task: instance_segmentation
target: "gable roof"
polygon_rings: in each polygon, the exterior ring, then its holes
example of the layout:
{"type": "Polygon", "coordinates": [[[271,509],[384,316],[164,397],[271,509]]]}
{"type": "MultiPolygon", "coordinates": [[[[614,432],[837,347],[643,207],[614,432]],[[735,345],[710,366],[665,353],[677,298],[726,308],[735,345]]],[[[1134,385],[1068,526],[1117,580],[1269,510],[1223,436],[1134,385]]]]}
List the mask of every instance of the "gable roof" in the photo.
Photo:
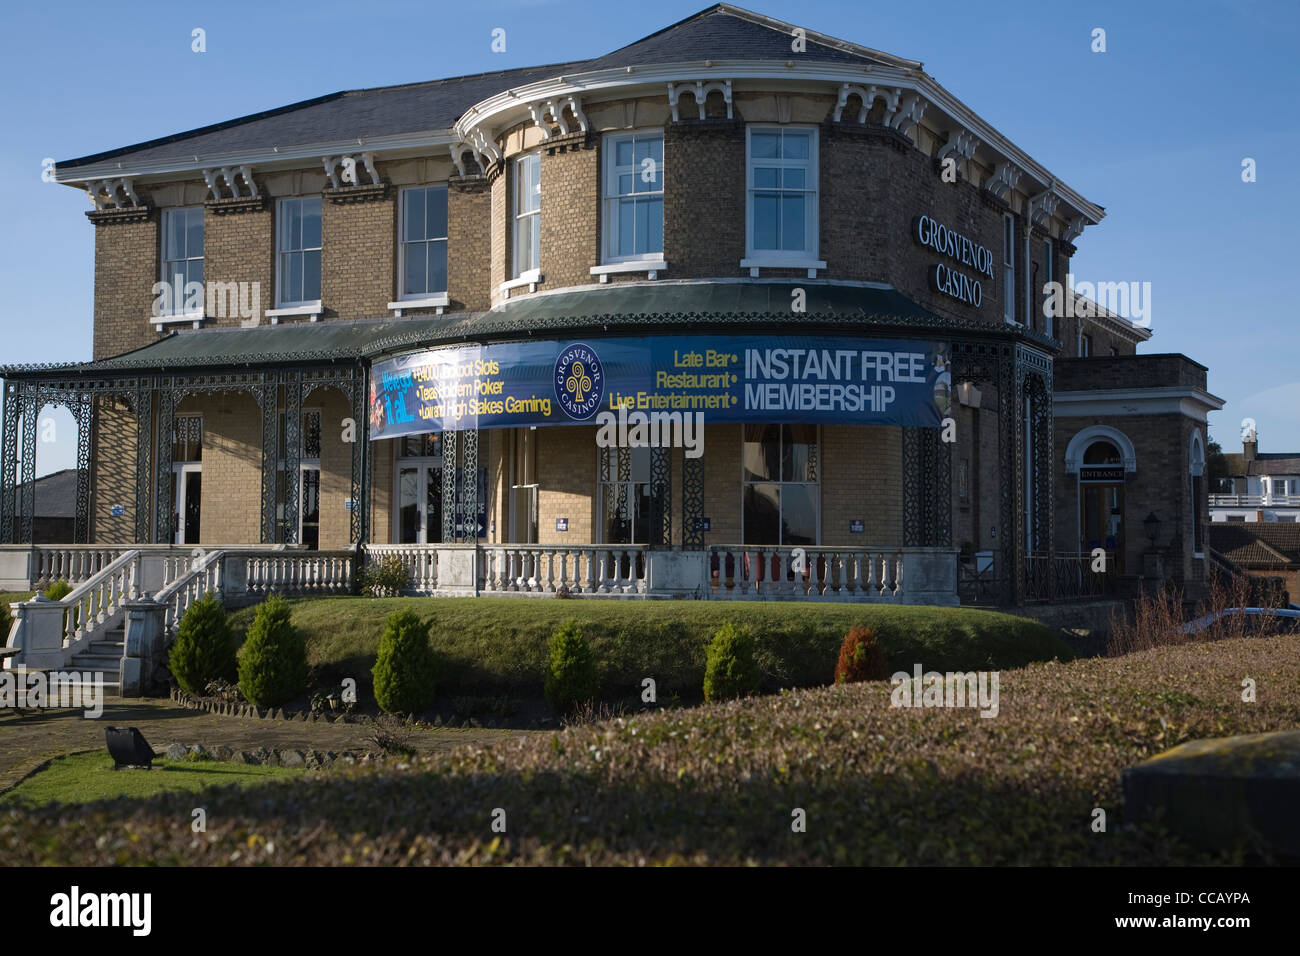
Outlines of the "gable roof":
{"type": "MultiPolygon", "coordinates": [[[[358,139],[366,140],[449,129],[473,104],[516,87],[569,74],[641,65],[698,61],[709,58],[724,60],[789,60],[794,26],[727,4],[717,4],[608,54],[594,58],[392,86],[342,91],[161,138],[56,163],[56,168],[66,173],[83,166],[129,157],[135,162],[186,160],[247,150],[300,147],[358,139]]],[[[920,70],[922,64],[806,30],[806,50],[798,54],[800,61],[870,64],[920,70]]]]}
{"type": "Polygon", "coordinates": [[[1211,546],[1231,560],[1246,567],[1300,565],[1300,524],[1294,523],[1251,522],[1240,523],[1212,522],[1209,527],[1211,546]]]}
{"type": "MultiPolygon", "coordinates": [[[[54,472],[35,479],[35,507],[34,518],[74,518],[77,495],[77,469],[73,468],[54,472]]],[[[27,483],[23,482],[17,484],[14,490],[16,502],[20,500],[27,483]]],[[[15,505],[15,514],[19,511],[15,505]]]]}

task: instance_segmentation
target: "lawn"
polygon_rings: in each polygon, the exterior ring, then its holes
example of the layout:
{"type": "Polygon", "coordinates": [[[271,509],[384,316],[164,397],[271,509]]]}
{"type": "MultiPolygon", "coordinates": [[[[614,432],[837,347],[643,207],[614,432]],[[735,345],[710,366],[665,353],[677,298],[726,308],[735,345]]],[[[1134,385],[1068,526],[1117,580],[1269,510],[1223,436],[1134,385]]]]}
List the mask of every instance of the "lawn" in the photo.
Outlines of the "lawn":
{"type": "Polygon", "coordinates": [[[1126,824],[1119,780],[1122,769],[1191,739],[1300,727],[1300,641],[1280,636],[1168,647],[1116,658],[1040,663],[1000,673],[1000,714],[985,719],[969,708],[891,708],[889,682],[824,687],[701,707],[672,709],[451,751],[408,766],[350,769],[243,792],[226,789],[207,794],[208,832],[198,843],[186,824],[189,800],[179,796],[84,808],[77,814],[30,808],[0,810],[0,864],[503,864],[712,864],[1147,865],[1233,863],[1245,859],[1236,849],[1217,857],[1196,853],[1157,827],[1126,824]],[[1241,701],[1241,680],[1248,675],[1258,682],[1257,702],[1241,701]],[[1096,807],[1108,813],[1105,833],[1091,829],[1096,807]],[[506,833],[495,833],[490,825],[498,808],[506,813],[506,833]],[[806,832],[792,832],[793,812],[806,812],[806,832]]]}
{"type": "Polygon", "coordinates": [[[0,806],[54,804],[75,805],[120,797],[137,798],[167,793],[192,793],[220,786],[246,787],[277,779],[301,776],[305,771],[300,769],[203,761],[170,761],[159,759],[153,762],[154,770],[114,770],[112,760],[104,750],[69,755],[56,759],[0,797],[0,806]]]}
{"type": "MultiPolygon", "coordinates": [[[[1072,658],[1071,649],[1037,621],[976,609],[899,606],[762,602],[638,601],[483,598],[364,598],[336,597],[292,601],[293,621],[307,636],[309,664],[328,670],[326,681],[352,676],[366,689],[387,616],[406,606],[432,622],[431,639],[443,665],[438,693],[540,696],[550,633],[567,620],[577,620],[603,669],[602,695],[608,700],[637,698],[644,677],[654,677],[661,700],[675,695],[687,702],[701,699],[706,646],[714,631],[727,619],[750,626],[758,637],[758,658],[766,690],[829,684],[842,640],[851,626],[866,623],[877,631],[891,669],[911,670],[915,663],[940,670],[1022,666],[1028,662],[1072,658]]],[[[238,631],[248,628],[256,609],[237,611],[231,623],[238,631]]]]}

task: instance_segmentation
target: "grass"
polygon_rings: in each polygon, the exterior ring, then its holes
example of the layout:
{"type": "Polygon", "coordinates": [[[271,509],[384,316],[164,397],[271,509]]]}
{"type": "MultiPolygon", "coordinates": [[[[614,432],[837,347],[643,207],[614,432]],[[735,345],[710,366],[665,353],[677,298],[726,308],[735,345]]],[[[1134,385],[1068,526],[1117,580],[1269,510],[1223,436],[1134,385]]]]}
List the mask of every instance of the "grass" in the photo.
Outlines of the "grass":
{"type": "Polygon", "coordinates": [[[1187,740],[1300,727],[1300,641],[1281,636],[1160,648],[1119,658],[1043,663],[1001,673],[999,716],[985,719],[969,708],[892,709],[888,681],[834,686],[701,707],[664,710],[454,750],[416,763],[348,769],[242,792],[224,788],[207,796],[208,832],[197,842],[187,825],[189,802],[182,796],[86,807],[71,815],[53,808],[0,810],[0,864],[447,864],[666,864],[1181,865],[1243,862],[1240,847],[1216,856],[1195,852],[1158,827],[1125,823],[1120,771],[1187,740]],[[1242,703],[1240,681],[1245,673],[1260,681],[1258,702],[1242,703]],[[496,807],[506,811],[507,833],[495,835],[488,826],[496,807]],[[1107,832],[1092,832],[1093,809],[1107,810],[1107,832]],[[806,810],[807,832],[791,832],[793,809],[806,810]]]}
{"type": "Polygon", "coordinates": [[[300,776],[304,770],[269,766],[232,764],[212,761],[154,761],[155,770],[114,770],[112,760],[104,750],[59,757],[0,797],[0,806],[78,805],[122,797],[139,798],[171,793],[193,793],[221,786],[247,787],[273,779],[300,776]]]}
{"type": "MultiPolygon", "coordinates": [[[[749,625],[758,638],[758,658],[766,690],[830,684],[840,646],[850,626],[863,623],[876,629],[891,670],[910,670],[917,661],[927,668],[961,670],[1017,667],[1033,661],[1072,658],[1072,651],[1039,622],[978,609],[860,605],[814,605],[772,602],[618,601],[488,598],[372,598],[334,597],[292,601],[293,622],[306,634],[310,665],[332,671],[330,678],[352,677],[367,688],[387,616],[407,606],[432,622],[431,638],[442,664],[438,694],[540,696],[550,634],[566,620],[577,620],[603,669],[602,695],[611,700],[638,696],[644,677],[653,677],[661,700],[676,695],[690,702],[701,698],[707,642],[725,620],[749,625]]],[[[252,623],[255,607],[232,615],[232,627],[241,632],[252,623]]]]}

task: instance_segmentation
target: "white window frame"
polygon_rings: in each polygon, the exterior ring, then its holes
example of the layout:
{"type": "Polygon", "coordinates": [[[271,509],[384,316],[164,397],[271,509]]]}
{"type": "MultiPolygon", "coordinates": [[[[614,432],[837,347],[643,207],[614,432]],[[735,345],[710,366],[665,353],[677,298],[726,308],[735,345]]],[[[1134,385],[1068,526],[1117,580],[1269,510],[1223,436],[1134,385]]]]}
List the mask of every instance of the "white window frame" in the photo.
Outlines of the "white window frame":
{"type": "Polygon", "coordinates": [[[1092,336],[1086,333],[1082,333],[1080,337],[1080,357],[1091,357],[1092,353],[1092,336]]]}
{"type": "MultiPolygon", "coordinates": [[[[745,203],[745,257],[739,265],[756,277],[762,267],[808,269],[810,278],[816,278],[816,270],[826,268],[826,263],[818,258],[820,247],[819,224],[819,129],[815,126],[796,124],[752,124],[746,126],[745,203]],[[753,244],[755,220],[754,215],[754,174],[755,162],[752,152],[752,139],[755,132],[766,133],[808,132],[810,145],[808,160],[778,160],[782,167],[801,167],[805,169],[805,227],[806,249],[797,251],[787,250],[756,250],[753,244]]],[[[794,192],[780,187],[779,192],[794,192]]],[[[764,187],[763,192],[773,191],[764,187]]]]}
{"type": "Polygon", "coordinates": [[[314,322],[321,312],[321,299],[307,300],[285,300],[282,287],[284,275],[283,258],[284,254],[316,251],[321,253],[321,280],[322,286],[324,279],[323,244],[324,240],[323,199],[318,196],[298,196],[279,199],[276,205],[275,238],[275,263],[276,309],[267,312],[274,324],[279,317],[293,315],[311,315],[314,322]],[[293,249],[285,249],[282,245],[284,234],[283,228],[285,206],[291,202],[313,201],[321,202],[321,246],[293,249]]]}
{"type": "MultiPolygon", "coordinates": [[[[196,310],[184,310],[178,311],[174,308],[176,292],[172,286],[174,276],[169,273],[169,262],[190,262],[196,260],[204,260],[204,287],[206,291],[206,223],[203,217],[204,207],[200,205],[176,207],[164,209],[161,226],[159,267],[161,281],[173,289],[168,309],[155,316],[151,316],[151,321],[160,326],[172,322],[193,322],[197,329],[205,316],[206,301],[196,310]],[[168,235],[172,217],[178,213],[190,214],[197,211],[204,226],[203,248],[198,256],[188,255],[190,250],[186,249],[187,255],[181,260],[168,260],[167,255],[168,235]]],[[[185,299],[183,286],[179,293],[182,303],[185,299]]]]}
{"type": "Polygon", "coordinates": [[[509,204],[511,223],[511,279],[519,284],[538,281],[540,274],[540,218],[542,201],[540,183],[540,167],[541,151],[536,151],[514,158],[510,185],[509,204]],[[524,212],[519,212],[519,193],[520,173],[524,163],[537,163],[538,189],[537,209],[524,212]],[[520,255],[521,221],[529,219],[529,236],[533,233],[531,221],[535,218],[538,224],[534,263],[527,268],[521,268],[520,255]]]}
{"type": "Polygon", "coordinates": [[[1004,300],[1004,321],[1009,324],[1016,324],[1015,299],[1016,266],[1015,259],[1015,217],[1010,213],[1004,213],[1002,242],[1003,248],[1004,270],[1003,296],[1004,300]]]}
{"type": "MultiPolygon", "coordinates": [[[[662,127],[605,134],[603,143],[602,182],[602,265],[612,265],[624,263],[662,263],[664,255],[662,244],[663,223],[661,222],[661,246],[658,251],[622,256],[612,254],[613,241],[618,236],[619,200],[625,196],[618,189],[618,176],[627,169],[616,165],[617,146],[620,142],[653,139],[660,140],[660,153],[663,154],[665,136],[662,127]]],[[[661,216],[665,197],[665,159],[660,160],[658,170],[659,190],[628,194],[634,198],[649,198],[657,196],[661,202],[661,216]]],[[[635,160],[630,172],[639,179],[642,170],[635,160]]]]}
{"type": "MultiPolygon", "coordinates": [[[[446,197],[449,186],[445,183],[429,183],[424,185],[403,187],[399,192],[399,221],[396,287],[398,292],[395,302],[387,304],[389,309],[428,307],[444,307],[449,304],[447,287],[440,290],[417,293],[405,293],[405,263],[407,248],[406,197],[410,192],[419,190],[442,189],[446,197]]],[[[433,242],[442,242],[449,245],[449,236],[445,235],[439,238],[412,241],[424,245],[433,242]]]]}

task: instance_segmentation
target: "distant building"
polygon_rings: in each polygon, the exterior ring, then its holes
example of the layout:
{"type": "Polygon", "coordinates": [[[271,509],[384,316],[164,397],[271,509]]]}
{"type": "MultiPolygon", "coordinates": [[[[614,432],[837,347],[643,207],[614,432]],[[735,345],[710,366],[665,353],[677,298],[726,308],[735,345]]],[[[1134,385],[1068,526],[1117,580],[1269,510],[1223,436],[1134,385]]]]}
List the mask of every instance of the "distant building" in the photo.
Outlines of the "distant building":
{"type": "Polygon", "coordinates": [[[1300,520],[1300,452],[1259,454],[1256,431],[1252,429],[1245,434],[1242,453],[1224,454],[1228,464],[1227,477],[1220,482],[1220,487],[1210,489],[1210,513],[1212,522],[1240,522],[1295,523],[1300,520]]]}
{"type": "Polygon", "coordinates": [[[1256,578],[1281,578],[1288,593],[1293,601],[1300,592],[1300,524],[1252,521],[1249,525],[1223,522],[1210,525],[1210,544],[1214,550],[1256,578]]]}
{"type": "MultiPolygon", "coordinates": [[[[65,469],[36,479],[33,483],[35,487],[35,507],[33,523],[33,543],[56,543],[74,540],[75,514],[78,474],[76,469],[65,469]]],[[[13,512],[13,540],[20,540],[20,534],[18,511],[16,507],[13,512]]],[[[27,486],[25,482],[15,488],[15,496],[20,499],[27,486]]]]}

